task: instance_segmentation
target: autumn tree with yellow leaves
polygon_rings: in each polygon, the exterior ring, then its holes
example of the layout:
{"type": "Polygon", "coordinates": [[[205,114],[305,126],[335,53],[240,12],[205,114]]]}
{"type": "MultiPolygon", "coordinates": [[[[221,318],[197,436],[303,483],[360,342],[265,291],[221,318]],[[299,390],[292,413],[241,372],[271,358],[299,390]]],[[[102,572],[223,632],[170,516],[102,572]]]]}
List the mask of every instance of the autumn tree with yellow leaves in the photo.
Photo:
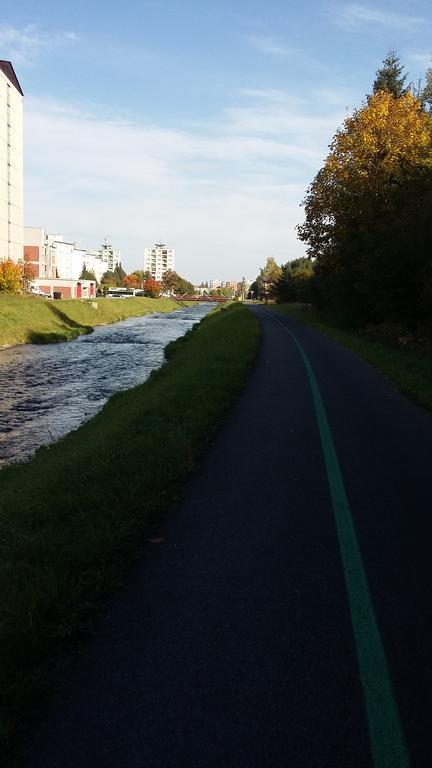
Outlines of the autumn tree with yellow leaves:
{"type": "Polygon", "coordinates": [[[31,281],[35,278],[35,274],[33,266],[27,262],[23,261],[17,263],[10,259],[0,260],[0,294],[6,293],[15,294],[27,290],[31,281]]]}
{"type": "Polygon", "coordinates": [[[377,90],[368,99],[366,104],[347,119],[333,139],[324,167],[319,171],[307,192],[305,203],[306,220],[299,228],[299,237],[308,244],[308,255],[315,260],[314,278],[317,300],[323,304],[331,304],[349,319],[360,323],[395,319],[412,324],[425,319],[428,312],[431,320],[432,276],[431,264],[432,258],[432,118],[424,109],[422,103],[409,91],[403,90],[398,97],[390,90],[377,90]]]}

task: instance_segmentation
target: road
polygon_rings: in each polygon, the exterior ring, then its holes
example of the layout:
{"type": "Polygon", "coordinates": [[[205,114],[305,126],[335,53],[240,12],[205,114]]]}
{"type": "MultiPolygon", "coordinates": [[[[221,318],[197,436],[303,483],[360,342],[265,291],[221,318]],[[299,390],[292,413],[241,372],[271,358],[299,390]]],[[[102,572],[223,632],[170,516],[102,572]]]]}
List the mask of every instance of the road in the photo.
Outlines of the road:
{"type": "Polygon", "coordinates": [[[69,681],[30,739],[25,768],[388,768],[430,766],[432,753],[431,702],[431,534],[430,471],[432,416],[402,397],[387,380],[343,347],[304,326],[261,307],[253,307],[262,325],[262,348],[246,389],[195,475],[188,482],[184,498],[161,525],[125,588],[116,598],[72,668],[69,681]]]}

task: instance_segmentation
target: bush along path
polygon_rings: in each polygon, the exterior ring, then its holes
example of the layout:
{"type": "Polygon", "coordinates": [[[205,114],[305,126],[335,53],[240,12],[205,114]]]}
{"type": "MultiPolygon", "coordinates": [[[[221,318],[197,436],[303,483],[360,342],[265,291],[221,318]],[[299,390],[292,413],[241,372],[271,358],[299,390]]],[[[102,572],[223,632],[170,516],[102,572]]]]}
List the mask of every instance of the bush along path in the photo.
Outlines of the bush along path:
{"type": "Polygon", "coordinates": [[[259,331],[257,320],[241,305],[233,305],[211,313],[185,336],[169,345],[166,350],[167,363],[139,387],[114,396],[97,416],[56,444],[40,449],[29,462],[0,471],[0,522],[1,562],[0,569],[2,730],[3,743],[7,748],[17,724],[50,687],[53,657],[85,627],[108,590],[116,586],[126,564],[141,553],[148,527],[179,493],[178,483],[191,471],[244,385],[258,347],[259,331]]]}

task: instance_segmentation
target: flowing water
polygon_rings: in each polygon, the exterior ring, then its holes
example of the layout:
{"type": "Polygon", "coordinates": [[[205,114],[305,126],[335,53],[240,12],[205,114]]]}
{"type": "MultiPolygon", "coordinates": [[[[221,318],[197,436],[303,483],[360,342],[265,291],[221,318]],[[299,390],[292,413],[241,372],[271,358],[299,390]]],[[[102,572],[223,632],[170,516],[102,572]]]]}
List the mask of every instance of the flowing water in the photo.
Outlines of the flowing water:
{"type": "Polygon", "coordinates": [[[0,466],[27,458],[39,447],[63,436],[97,413],[111,395],[118,391],[128,389],[146,380],[153,369],[160,367],[164,360],[164,348],[171,341],[183,335],[206,315],[212,305],[202,304],[165,314],[157,314],[128,319],[114,325],[99,327],[90,335],[82,336],[71,342],[49,345],[22,345],[0,351],[0,466]]]}

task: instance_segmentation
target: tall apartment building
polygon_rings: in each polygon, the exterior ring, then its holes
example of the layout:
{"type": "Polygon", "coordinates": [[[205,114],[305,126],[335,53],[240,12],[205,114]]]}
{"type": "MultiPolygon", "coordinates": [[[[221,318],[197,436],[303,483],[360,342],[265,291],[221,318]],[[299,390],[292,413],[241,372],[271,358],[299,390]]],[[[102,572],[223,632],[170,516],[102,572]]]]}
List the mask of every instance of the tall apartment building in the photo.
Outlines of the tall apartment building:
{"type": "Polygon", "coordinates": [[[149,271],[154,280],[160,281],[167,270],[174,270],[175,250],[166,248],[168,247],[164,244],[160,243],[155,245],[151,248],[146,248],[144,251],[144,271],[149,271]]]}
{"type": "Polygon", "coordinates": [[[22,260],[23,256],[23,93],[11,62],[0,60],[0,260],[11,258],[15,262],[22,260]]]}
{"type": "Polygon", "coordinates": [[[120,251],[116,249],[109,243],[108,243],[106,237],[104,241],[99,248],[92,252],[94,256],[102,261],[105,265],[104,272],[109,271],[114,271],[121,264],[121,260],[120,251]]]}

